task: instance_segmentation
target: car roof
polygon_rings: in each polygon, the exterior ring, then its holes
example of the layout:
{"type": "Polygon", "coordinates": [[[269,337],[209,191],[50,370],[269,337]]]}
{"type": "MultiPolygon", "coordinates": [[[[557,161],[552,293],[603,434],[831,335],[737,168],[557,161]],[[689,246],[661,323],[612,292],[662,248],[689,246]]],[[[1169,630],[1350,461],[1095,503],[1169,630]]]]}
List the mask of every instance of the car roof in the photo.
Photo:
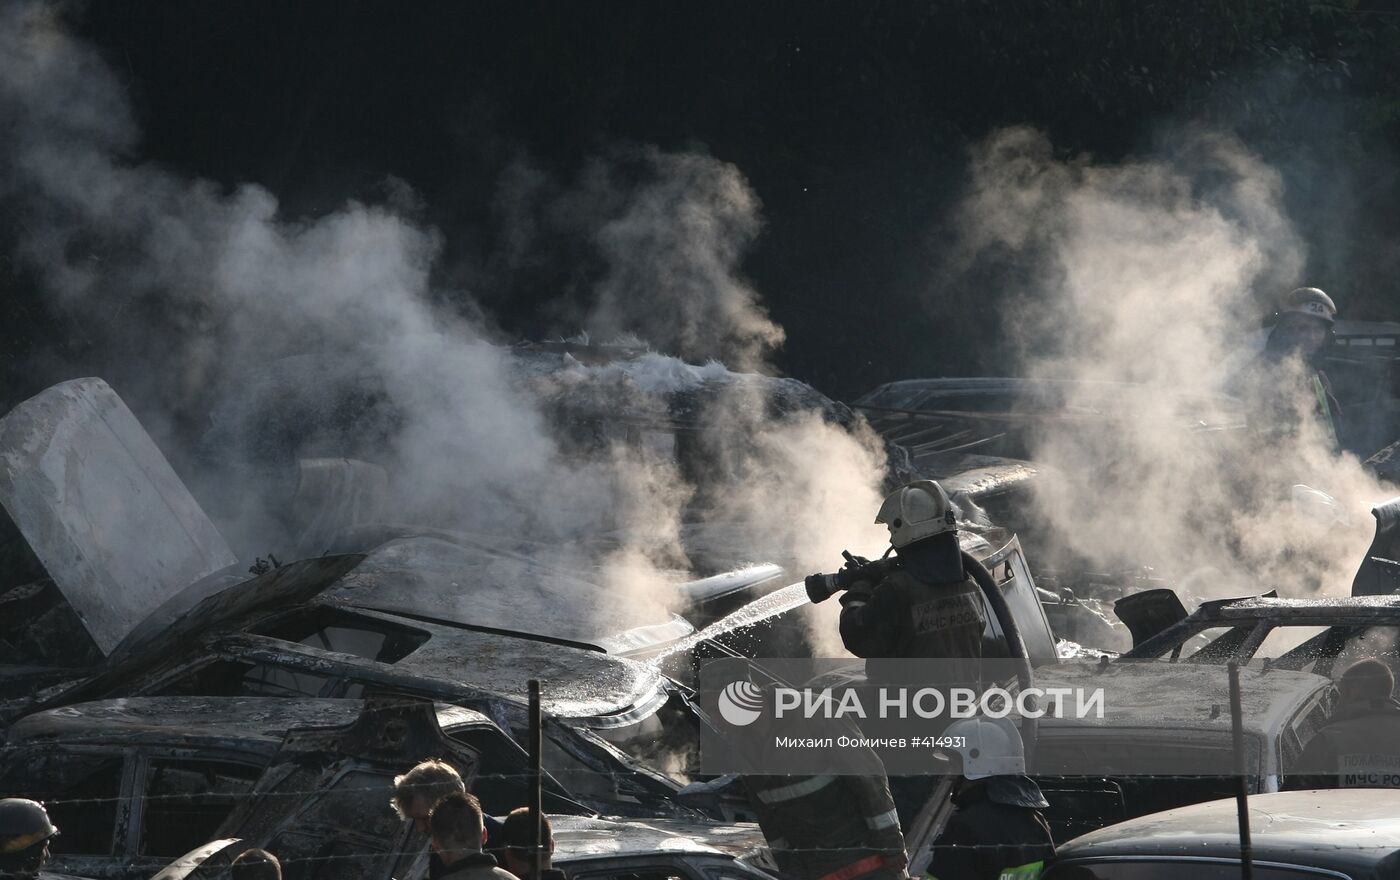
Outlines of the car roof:
{"type": "Polygon", "coordinates": [[[1272,620],[1283,626],[1339,626],[1400,625],[1400,595],[1372,595],[1300,599],[1264,596],[1205,601],[1188,616],[1154,634],[1145,641],[1124,653],[1124,657],[1158,656],[1203,629],[1219,626],[1251,626],[1261,621],[1272,620]]]}
{"type": "Polygon", "coordinates": [[[1400,595],[1379,595],[1302,599],[1270,597],[1256,597],[1240,599],[1219,604],[1207,603],[1196,612],[1203,617],[1226,620],[1241,618],[1255,619],[1273,616],[1293,617],[1300,619],[1321,615],[1341,621],[1363,620],[1378,615],[1400,619],[1400,595]]]}
{"type": "MultiPolygon", "coordinates": [[[[1296,791],[1251,796],[1249,800],[1251,839],[1255,860],[1292,862],[1323,867],[1363,866],[1372,864],[1400,848],[1400,789],[1341,789],[1322,791],[1296,791]]],[[[1233,798],[1186,806],[1133,819],[1085,834],[1062,845],[1057,852],[1058,864],[1076,859],[1138,855],[1173,855],[1237,857],[1239,849],[1236,802],[1233,798]]]]}
{"type": "MultiPolygon", "coordinates": [[[[1094,713],[1084,718],[1054,718],[1048,714],[1039,721],[1042,732],[1091,728],[1153,727],[1163,729],[1191,729],[1230,733],[1231,725],[1228,670],[1224,665],[1175,663],[1158,660],[1121,660],[1108,663],[1072,660],[1035,669],[1035,685],[1039,688],[1082,688],[1088,691],[1103,688],[1105,711],[1100,719],[1094,713]]],[[[1246,731],[1267,732],[1288,719],[1317,693],[1331,685],[1329,678],[1305,672],[1240,668],[1242,707],[1246,731]]]]}
{"type": "Polygon", "coordinates": [[[719,855],[737,858],[755,851],[766,844],[762,832],[755,823],[718,823],[655,819],[637,820],[558,815],[549,817],[555,845],[554,862],[561,863],[583,859],[641,854],[676,853],[719,855]]]}
{"type": "MultiPolygon", "coordinates": [[[[38,712],[19,720],[9,728],[6,745],[13,746],[29,743],[121,743],[131,745],[176,744],[227,748],[269,756],[278,750],[287,731],[294,727],[339,727],[355,721],[365,705],[363,700],[322,698],[294,699],[275,697],[176,697],[140,697],[93,701],[38,712]]],[[[464,707],[437,704],[438,723],[448,731],[473,723],[489,724],[487,717],[464,707]]]]}

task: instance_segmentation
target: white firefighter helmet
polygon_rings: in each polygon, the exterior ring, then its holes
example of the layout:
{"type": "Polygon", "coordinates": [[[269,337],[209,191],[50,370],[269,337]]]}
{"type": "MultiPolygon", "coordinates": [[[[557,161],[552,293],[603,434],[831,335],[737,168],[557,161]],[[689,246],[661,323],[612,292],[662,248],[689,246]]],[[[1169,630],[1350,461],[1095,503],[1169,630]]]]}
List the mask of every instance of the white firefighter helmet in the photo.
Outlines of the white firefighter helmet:
{"type": "Polygon", "coordinates": [[[964,742],[963,746],[957,750],[962,758],[962,777],[971,780],[981,779],[993,776],[1024,775],[1026,771],[1023,741],[1015,724],[1007,718],[979,717],[955,720],[941,734],[942,738],[964,742]]]}
{"type": "Polygon", "coordinates": [[[1320,289],[1312,287],[1302,287],[1289,292],[1280,303],[1274,315],[1275,322],[1287,315],[1295,314],[1317,319],[1331,326],[1335,321],[1337,310],[1335,304],[1329,295],[1320,289]]]}
{"type": "Polygon", "coordinates": [[[902,487],[889,495],[882,504],[874,522],[888,526],[892,544],[897,551],[919,540],[956,530],[955,512],[947,494],[939,484],[931,480],[919,480],[902,487]]]}

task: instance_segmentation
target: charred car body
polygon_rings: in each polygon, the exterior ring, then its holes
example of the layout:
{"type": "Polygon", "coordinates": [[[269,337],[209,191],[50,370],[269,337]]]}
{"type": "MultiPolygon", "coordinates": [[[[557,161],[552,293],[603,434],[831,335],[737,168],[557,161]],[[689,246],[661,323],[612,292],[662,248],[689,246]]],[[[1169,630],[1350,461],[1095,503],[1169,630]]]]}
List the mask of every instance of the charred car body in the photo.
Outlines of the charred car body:
{"type": "MultiPolygon", "coordinates": [[[[1260,878],[1336,878],[1340,880],[1386,880],[1400,872],[1400,850],[1395,846],[1400,827],[1396,820],[1400,795],[1386,791],[1312,791],[1276,793],[1250,799],[1253,876],[1260,878]]],[[[1055,862],[1044,873],[1045,880],[1153,880],[1189,876],[1203,880],[1230,880],[1242,874],[1237,803],[1232,799],[1213,801],[1145,816],[1071,840],[1057,851],[1055,862]]]]}
{"type": "MultiPolygon", "coordinates": [[[[1234,794],[1237,789],[1227,672],[1222,666],[1171,665],[1154,661],[1100,662],[1077,661],[1037,670],[1036,687],[1102,689],[1108,711],[1101,717],[1041,717],[1034,746],[1036,771],[1051,806],[1046,815],[1059,840],[1147,813],[1234,794]],[[1101,768],[1101,775],[1084,775],[1087,767],[1101,768]]],[[[1278,791],[1312,737],[1325,723],[1335,698],[1330,679],[1310,673],[1275,670],[1242,669],[1244,743],[1249,757],[1251,791],[1278,791]]]]}
{"type": "MultiPolygon", "coordinates": [[[[83,704],[32,714],[9,728],[0,760],[0,789],[42,800],[63,834],[52,843],[52,867],[90,877],[147,877],[176,857],[219,837],[250,837],[244,824],[228,821],[277,763],[286,759],[283,748],[292,730],[350,730],[364,713],[368,723],[421,727],[420,737],[436,736],[424,710],[369,706],[358,700],[291,700],[264,698],[136,698],[83,704]]],[[[459,707],[438,705],[435,712],[443,755],[452,754],[469,777],[470,787],[489,811],[504,813],[527,801],[528,760],[524,751],[485,716],[459,707]]],[[[430,744],[404,739],[394,757],[362,755],[342,769],[362,786],[380,785],[379,796],[364,792],[366,813],[352,828],[400,825],[387,804],[393,776],[431,752],[418,753],[430,744]]],[[[332,774],[296,793],[297,809],[312,809],[318,799],[338,798],[351,787],[332,774]]],[[[556,780],[544,776],[544,802],[550,810],[588,815],[591,811],[571,799],[556,780]]],[[[341,739],[326,738],[324,747],[301,755],[325,766],[341,761],[341,739]]],[[[421,849],[425,840],[405,838],[410,849],[421,849]]]]}

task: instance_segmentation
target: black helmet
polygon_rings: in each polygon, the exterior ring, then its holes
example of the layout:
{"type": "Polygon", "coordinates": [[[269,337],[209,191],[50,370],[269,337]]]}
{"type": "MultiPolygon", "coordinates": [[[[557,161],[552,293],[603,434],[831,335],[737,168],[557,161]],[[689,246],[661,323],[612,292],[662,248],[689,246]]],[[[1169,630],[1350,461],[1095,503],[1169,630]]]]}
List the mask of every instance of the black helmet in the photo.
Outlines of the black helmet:
{"type": "Polygon", "coordinates": [[[993,802],[1005,805],[1033,809],[1046,809],[1049,805],[1037,784],[1028,777],[1021,775],[1003,775],[988,778],[985,783],[987,799],[993,802]]]}
{"type": "Polygon", "coordinates": [[[16,855],[56,836],[60,832],[52,823],[43,805],[36,801],[20,798],[0,798],[0,858],[16,855]]]}

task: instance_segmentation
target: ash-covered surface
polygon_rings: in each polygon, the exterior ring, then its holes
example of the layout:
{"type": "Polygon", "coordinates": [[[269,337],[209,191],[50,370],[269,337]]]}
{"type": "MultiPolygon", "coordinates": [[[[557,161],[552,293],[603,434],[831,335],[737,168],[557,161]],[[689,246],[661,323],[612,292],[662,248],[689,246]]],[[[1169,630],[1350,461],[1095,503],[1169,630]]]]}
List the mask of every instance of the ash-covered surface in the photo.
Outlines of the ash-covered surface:
{"type": "Polygon", "coordinates": [[[633,855],[653,853],[696,853],[727,854],[737,858],[754,853],[767,844],[757,825],[748,823],[731,824],[692,822],[660,819],[641,821],[630,821],[601,818],[575,817],[556,817],[552,822],[556,847],[555,860],[566,867],[570,861],[610,855],[633,855]]]}
{"type": "Polygon", "coordinates": [[[274,754],[292,726],[329,727],[351,724],[365,707],[362,701],[345,699],[296,700],[243,697],[198,698],[194,697],[138,697],[85,703],[34,713],[9,726],[7,742],[11,745],[49,742],[80,745],[86,742],[125,743],[135,746],[146,744],[164,746],[184,742],[188,747],[212,749],[231,742],[248,751],[274,754]]]}
{"type": "Polygon", "coordinates": [[[1279,610],[1287,617],[1288,609],[1326,609],[1344,614],[1364,614],[1369,610],[1388,612],[1400,609],[1400,596],[1388,596],[1326,597],[1311,598],[1256,597],[1235,601],[1221,607],[1219,613],[1225,617],[1235,611],[1262,611],[1279,610]]]}
{"type": "MultiPolygon", "coordinates": [[[[1250,798],[1250,829],[1255,858],[1262,860],[1291,859],[1309,851],[1337,859],[1339,868],[1350,863],[1349,853],[1360,852],[1355,866],[1369,868],[1378,856],[1394,851],[1400,793],[1375,789],[1360,791],[1306,791],[1275,793],[1250,798]]],[[[1238,856],[1239,836],[1237,805],[1233,798],[1188,806],[1133,820],[1082,836],[1063,852],[1064,857],[1085,858],[1153,854],[1238,856]]]]}
{"type": "MultiPolygon", "coordinates": [[[[1060,726],[1118,728],[1167,728],[1230,732],[1231,724],[1228,671],[1223,665],[1167,664],[1152,661],[1102,660],[1098,662],[1077,661],[1036,669],[1036,686],[1046,688],[1083,688],[1087,693],[1101,688],[1104,693],[1104,715],[1064,720],[1046,717],[1039,723],[1048,730],[1060,726]]],[[[1256,733],[1270,731],[1331,684],[1329,679],[1312,673],[1246,668],[1240,669],[1243,719],[1247,729],[1256,733]]]]}
{"type": "MultiPolygon", "coordinates": [[[[530,679],[550,683],[541,695],[546,711],[555,716],[583,723],[631,713],[649,715],[665,697],[662,675],[649,666],[603,653],[491,633],[469,631],[423,622],[412,622],[430,634],[429,640],[393,665],[393,673],[438,683],[447,689],[475,690],[524,701],[530,679]]],[[[396,620],[388,615],[366,611],[367,616],[396,620]]]]}

